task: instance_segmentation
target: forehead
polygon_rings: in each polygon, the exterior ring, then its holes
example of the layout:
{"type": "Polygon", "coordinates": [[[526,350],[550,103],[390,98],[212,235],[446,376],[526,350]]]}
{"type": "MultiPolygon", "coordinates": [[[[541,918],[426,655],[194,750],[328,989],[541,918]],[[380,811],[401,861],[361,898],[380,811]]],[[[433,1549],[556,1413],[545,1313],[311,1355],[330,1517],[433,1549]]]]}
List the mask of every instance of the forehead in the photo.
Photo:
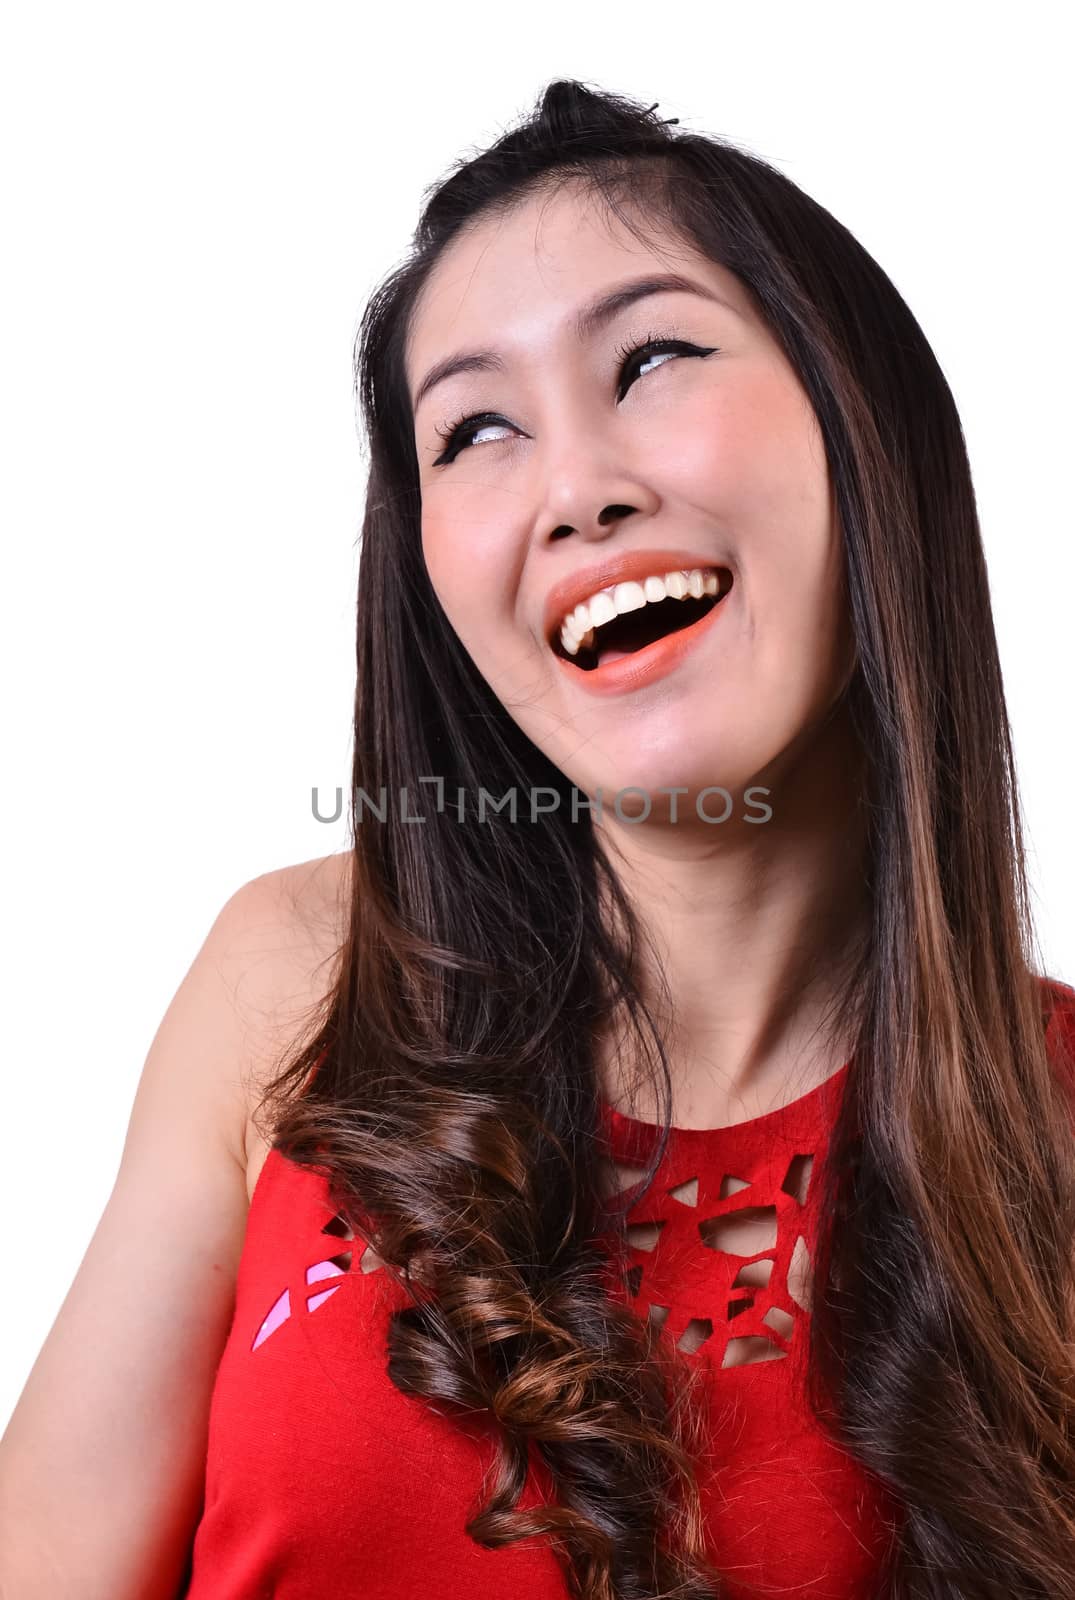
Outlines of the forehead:
{"type": "Polygon", "coordinates": [[[479,219],[449,245],[430,273],[412,313],[407,344],[406,367],[410,385],[433,362],[456,349],[480,343],[522,353],[560,332],[569,333],[572,314],[605,288],[634,275],[680,270],[707,285],[750,316],[747,291],[734,274],[699,252],[662,219],[624,205],[628,221],[578,184],[568,183],[554,191],[530,195],[501,215],[479,219]]]}

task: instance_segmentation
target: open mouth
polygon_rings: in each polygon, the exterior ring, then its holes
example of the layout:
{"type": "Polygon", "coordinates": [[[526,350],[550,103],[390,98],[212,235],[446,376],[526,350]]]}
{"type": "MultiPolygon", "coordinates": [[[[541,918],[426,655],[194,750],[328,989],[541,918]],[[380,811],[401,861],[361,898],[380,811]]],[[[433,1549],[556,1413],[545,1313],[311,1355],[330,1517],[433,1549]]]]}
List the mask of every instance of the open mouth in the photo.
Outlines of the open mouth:
{"type": "Polygon", "coordinates": [[[564,646],[558,628],[552,642],[553,652],[583,672],[591,672],[601,665],[633,654],[660,640],[691,627],[719,605],[732,587],[732,574],[725,569],[717,568],[718,589],[716,595],[686,596],[680,599],[669,595],[663,599],[647,603],[638,609],[619,614],[592,630],[593,644],[582,643],[572,656],[564,646]]]}

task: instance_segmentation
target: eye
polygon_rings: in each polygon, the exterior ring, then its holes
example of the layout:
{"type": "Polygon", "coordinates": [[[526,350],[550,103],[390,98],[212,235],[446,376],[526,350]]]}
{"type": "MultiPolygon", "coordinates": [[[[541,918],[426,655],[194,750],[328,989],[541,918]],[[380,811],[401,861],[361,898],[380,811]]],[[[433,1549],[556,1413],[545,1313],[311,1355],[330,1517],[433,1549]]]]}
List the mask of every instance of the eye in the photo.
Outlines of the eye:
{"type": "MultiPolygon", "coordinates": [[[[620,362],[616,395],[617,402],[622,400],[647,363],[659,357],[691,356],[704,357],[718,352],[717,347],[703,347],[678,339],[651,335],[642,341],[619,349],[620,362]]],[[[483,412],[464,416],[435,430],[446,446],[432,464],[436,467],[449,464],[461,450],[476,442],[476,435],[490,427],[511,429],[513,425],[497,413],[483,412]]]]}
{"type": "Polygon", "coordinates": [[[621,400],[632,385],[624,380],[631,371],[635,377],[642,375],[641,370],[648,362],[659,356],[694,356],[703,357],[717,352],[715,347],[701,347],[679,339],[650,336],[642,342],[620,348],[621,365],[617,399],[621,400]]]}
{"type": "Polygon", "coordinates": [[[434,467],[446,464],[455,458],[461,449],[474,442],[475,436],[488,427],[512,427],[504,419],[492,413],[479,413],[468,415],[435,430],[445,444],[445,450],[433,463],[434,467]]]}

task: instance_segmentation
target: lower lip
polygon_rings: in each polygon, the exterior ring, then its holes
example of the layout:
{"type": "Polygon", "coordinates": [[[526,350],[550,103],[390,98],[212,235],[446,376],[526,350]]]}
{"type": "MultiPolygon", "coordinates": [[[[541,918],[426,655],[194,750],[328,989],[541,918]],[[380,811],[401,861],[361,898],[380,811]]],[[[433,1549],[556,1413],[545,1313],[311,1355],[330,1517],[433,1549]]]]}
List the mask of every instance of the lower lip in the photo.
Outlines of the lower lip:
{"type": "Polygon", "coordinates": [[[725,608],[730,594],[730,588],[705,615],[693,624],[668,635],[616,661],[586,671],[560,656],[556,658],[577,686],[594,695],[607,696],[628,693],[657,681],[669,674],[700,641],[725,608]]]}

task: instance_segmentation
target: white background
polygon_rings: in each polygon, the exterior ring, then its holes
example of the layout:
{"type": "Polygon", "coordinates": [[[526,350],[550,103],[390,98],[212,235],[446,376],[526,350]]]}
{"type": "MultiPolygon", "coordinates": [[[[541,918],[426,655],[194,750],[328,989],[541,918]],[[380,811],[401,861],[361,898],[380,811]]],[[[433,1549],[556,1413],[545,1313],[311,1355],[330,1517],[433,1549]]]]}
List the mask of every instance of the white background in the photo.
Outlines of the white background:
{"type": "Polygon", "coordinates": [[[2,194],[0,425],[5,563],[3,623],[6,995],[0,1218],[3,1294],[2,1427],[79,1263],[112,1185],[141,1064],[163,1011],[224,899],[254,874],[345,846],[347,828],[314,821],[309,794],[348,785],[354,584],[364,473],[351,392],[351,344],[366,295],[405,249],[423,190],[456,158],[493,139],[558,75],[651,101],[692,129],[719,133],[774,162],[850,227],[892,276],[932,342],[961,409],[977,486],[1030,836],[1039,932],[1050,971],[1075,980],[1075,858],[1069,831],[1073,609],[1071,264],[1066,238],[1072,146],[1059,12],[1042,3],[987,14],[977,5],[706,4],[695,9],[565,4],[396,6],[223,4],[31,6],[8,18],[0,43],[2,194]]]}

